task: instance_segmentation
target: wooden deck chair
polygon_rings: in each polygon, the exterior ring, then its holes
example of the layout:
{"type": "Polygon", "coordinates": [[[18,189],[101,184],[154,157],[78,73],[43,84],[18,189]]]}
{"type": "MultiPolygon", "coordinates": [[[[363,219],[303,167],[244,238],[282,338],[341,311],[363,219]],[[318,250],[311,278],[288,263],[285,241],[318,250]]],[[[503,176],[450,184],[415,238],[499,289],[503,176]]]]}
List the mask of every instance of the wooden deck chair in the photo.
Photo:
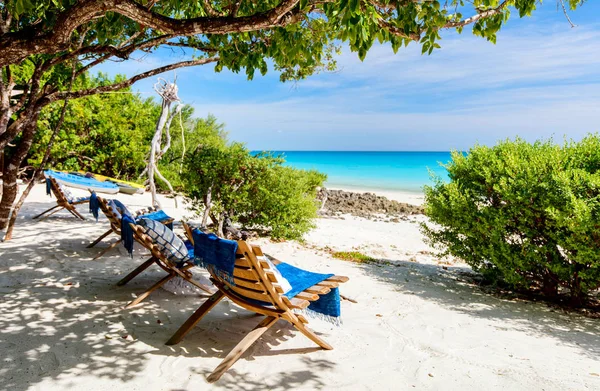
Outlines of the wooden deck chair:
{"type": "MultiPolygon", "coordinates": [[[[338,276],[333,276],[307,289],[291,299],[285,297],[275,275],[271,270],[268,262],[256,258],[263,255],[258,246],[251,246],[244,241],[238,241],[237,257],[234,270],[234,286],[211,273],[211,281],[219,290],[200,306],[198,310],[186,321],[168,341],[167,345],[177,344],[220,300],[226,297],[243,308],[259,314],[266,315],[264,319],[231,350],[225,358],[208,377],[207,381],[211,383],[217,381],[244,353],[263,334],[280,319],[288,321],[303,334],[322,348],[329,350],[334,349],[305,325],[309,322],[303,315],[293,312],[294,309],[306,309],[312,301],[318,300],[320,295],[328,294],[331,289],[338,287],[340,283],[348,281],[348,277],[338,276]],[[259,300],[266,303],[261,305],[249,300],[259,300]]],[[[191,241],[190,228],[184,222],[184,227],[191,241]]],[[[269,257],[274,264],[281,263],[275,259],[269,257]]]]}
{"type": "MultiPolygon", "coordinates": [[[[92,248],[106,237],[112,233],[114,233],[120,238],[93,258],[94,261],[99,258],[118,245],[121,241],[120,237],[121,235],[121,219],[113,213],[112,209],[108,205],[108,200],[101,197],[97,197],[100,208],[110,222],[110,229],[98,237],[97,239],[87,246],[87,248],[92,248]]],[[[141,215],[157,211],[157,209],[153,207],[139,210],[134,213],[134,217],[137,217],[141,215]]],[[[164,224],[172,223],[174,219],[172,218],[161,222],[164,224]]],[[[136,239],[135,235],[133,239],[136,239]]]]}
{"type": "Polygon", "coordinates": [[[193,275],[189,269],[195,266],[193,263],[188,263],[184,266],[179,268],[165,257],[161,252],[157,244],[153,242],[152,238],[144,233],[144,229],[138,225],[131,224],[134,234],[134,239],[141,244],[151,252],[151,257],[116,284],[119,286],[123,286],[150,266],[156,264],[168,274],[124,307],[128,309],[138,304],[148,297],[152,292],[160,287],[170,280],[178,276],[193,285],[210,294],[215,292],[208,287],[192,279],[193,275]]]}
{"type": "Polygon", "coordinates": [[[65,209],[77,218],[85,221],[85,217],[80,214],[76,209],[76,205],[87,203],[89,202],[89,198],[77,198],[71,199],[64,193],[62,188],[59,184],[54,178],[50,177],[49,179],[51,186],[51,190],[54,194],[56,198],[57,205],[33,217],[33,219],[36,219],[51,211],[54,211],[40,220],[43,220],[63,209],[65,209]]]}

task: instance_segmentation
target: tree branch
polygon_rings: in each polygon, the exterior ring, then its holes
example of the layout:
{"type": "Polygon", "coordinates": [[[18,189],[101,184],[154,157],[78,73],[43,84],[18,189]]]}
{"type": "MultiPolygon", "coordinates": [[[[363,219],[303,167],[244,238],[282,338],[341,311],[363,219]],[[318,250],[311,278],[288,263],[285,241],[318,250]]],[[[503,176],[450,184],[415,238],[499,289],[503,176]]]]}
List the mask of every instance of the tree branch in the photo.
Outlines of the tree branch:
{"type": "Polygon", "coordinates": [[[512,0],[504,0],[501,4],[494,8],[477,13],[477,14],[463,20],[458,21],[448,22],[443,28],[451,28],[462,27],[474,23],[479,20],[486,18],[502,13],[504,9],[508,7],[512,0]]]}
{"type": "Polygon", "coordinates": [[[214,17],[201,17],[180,20],[156,13],[142,5],[132,0],[89,0],[77,3],[72,7],[58,16],[57,21],[51,31],[44,31],[42,25],[32,26],[17,32],[6,33],[0,36],[0,67],[10,64],[18,63],[30,55],[55,53],[69,48],[71,35],[77,27],[111,11],[119,14],[150,28],[156,29],[168,35],[179,36],[188,36],[202,34],[221,34],[245,32],[286,25],[295,20],[286,16],[298,4],[299,0],[285,0],[270,10],[243,17],[224,16],[214,17]]]}
{"type": "Polygon", "coordinates": [[[204,7],[203,7],[206,12],[209,16],[215,17],[220,16],[225,16],[225,14],[216,10],[212,5],[210,0],[202,0],[204,7]]]}
{"type": "Polygon", "coordinates": [[[140,80],[162,73],[179,68],[202,65],[218,61],[220,57],[212,57],[206,58],[179,62],[161,67],[139,74],[121,82],[110,85],[97,87],[78,91],[60,91],[50,94],[42,99],[44,104],[52,103],[52,102],[68,98],[74,99],[96,94],[116,91],[130,86],[140,80]]]}

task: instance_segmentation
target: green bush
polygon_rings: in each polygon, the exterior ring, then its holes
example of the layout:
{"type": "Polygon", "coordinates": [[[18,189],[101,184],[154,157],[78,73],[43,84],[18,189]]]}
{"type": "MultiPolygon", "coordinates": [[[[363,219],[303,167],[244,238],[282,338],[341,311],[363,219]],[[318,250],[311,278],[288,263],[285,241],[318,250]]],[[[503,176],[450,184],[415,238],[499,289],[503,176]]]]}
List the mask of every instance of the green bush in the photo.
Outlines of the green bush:
{"type": "MultiPolygon", "coordinates": [[[[202,147],[210,147],[221,148],[226,146],[227,142],[227,134],[224,124],[219,122],[212,114],[205,118],[191,118],[184,122],[183,126],[184,130],[184,137],[182,137],[181,128],[178,118],[174,119],[171,128],[171,132],[172,142],[171,146],[159,162],[159,167],[161,172],[170,182],[176,191],[184,192],[183,188],[184,184],[180,174],[184,168],[182,162],[185,160],[185,156],[196,149],[202,147]]],[[[162,181],[158,181],[158,186],[165,191],[169,189],[162,181]]],[[[192,112],[188,115],[184,108],[183,118],[190,117],[192,112]]]]}
{"type": "Polygon", "coordinates": [[[263,153],[254,155],[241,144],[234,143],[226,146],[201,146],[189,154],[186,158],[181,178],[185,194],[192,199],[194,207],[201,215],[208,208],[210,217],[218,224],[217,232],[222,235],[222,226],[226,218],[241,224],[246,228],[268,229],[272,238],[297,239],[314,226],[313,220],[317,215],[316,189],[323,184],[326,176],[315,171],[306,171],[283,166],[284,160],[279,157],[263,153]]]}
{"type": "Polygon", "coordinates": [[[580,142],[568,142],[563,145],[556,145],[551,141],[528,143],[520,139],[502,142],[493,147],[476,146],[466,154],[454,152],[450,163],[446,165],[450,178],[449,182],[436,177],[434,185],[425,189],[425,211],[433,224],[423,224],[423,231],[433,245],[442,249],[444,254],[459,257],[490,280],[503,282],[517,288],[540,289],[545,295],[554,297],[563,292],[568,293],[574,306],[582,304],[587,293],[598,288],[600,283],[600,139],[597,135],[590,135],[580,142]]]}
{"type": "MultiPolygon", "coordinates": [[[[79,170],[88,171],[134,181],[145,166],[145,160],[160,111],[160,104],[150,98],[146,99],[128,89],[112,94],[102,94],[69,101],[64,123],[53,146],[48,167],[61,170],[79,170]]],[[[37,166],[44,156],[49,140],[62,108],[62,102],[45,107],[40,116],[36,137],[28,156],[28,164],[37,166]]],[[[99,76],[86,78],[81,84],[81,88],[89,88],[113,81],[100,73],[99,76]]],[[[113,80],[120,80],[124,76],[118,76],[113,80]]]]}

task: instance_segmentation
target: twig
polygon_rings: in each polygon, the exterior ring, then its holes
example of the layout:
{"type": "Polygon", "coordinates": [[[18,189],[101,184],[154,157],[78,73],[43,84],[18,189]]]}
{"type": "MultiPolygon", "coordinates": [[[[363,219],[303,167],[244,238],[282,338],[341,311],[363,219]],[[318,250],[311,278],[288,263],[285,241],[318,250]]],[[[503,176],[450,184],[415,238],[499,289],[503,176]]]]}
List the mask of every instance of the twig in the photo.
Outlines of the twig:
{"type": "Polygon", "coordinates": [[[571,26],[571,28],[577,27],[576,26],[571,20],[569,16],[563,0],[559,0],[559,2],[562,7],[564,15],[568,22],[571,26]]]}

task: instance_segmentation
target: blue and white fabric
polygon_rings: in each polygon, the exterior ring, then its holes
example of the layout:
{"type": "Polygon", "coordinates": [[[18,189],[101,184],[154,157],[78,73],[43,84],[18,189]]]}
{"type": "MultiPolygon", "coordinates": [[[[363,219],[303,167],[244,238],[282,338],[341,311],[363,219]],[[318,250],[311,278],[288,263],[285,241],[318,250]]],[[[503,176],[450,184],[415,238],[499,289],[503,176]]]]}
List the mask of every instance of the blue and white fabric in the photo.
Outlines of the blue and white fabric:
{"type": "MultiPolygon", "coordinates": [[[[213,234],[207,234],[195,228],[192,232],[194,244],[194,264],[205,268],[210,272],[234,285],[233,274],[235,265],[237,242],[219,238],[213,234]]],[[[281,285],[286,297],[291,298],[310,287],[333,276],[333,274],[324,274],[307,271],[285,263],[281,263],[275,266],[269,259],[265,257],[272,271],[276,274],[277,282],[281,285]]],[[[321,319],[337,325],[341,324],[340,317],[340,298],[338,288],[334,288],[327,294],[321,295],[317,301],[312,301],[307,309],[298,311],[308,316],[321,319]]]]}
{"type": "Polygon", "coordinates": [[[194,244],[194,263],[198,266],[203,267],[216,276],[228,282],[233,285],[234,281],[233,275],[235,264],[237,246],[237,242],[220,238],[214,234],[210,233],[205,233],[198,229],[194,229],[192,233],[194,244]]]}
{"type": "Polygon", "coordinates": [[[126,215],[134,219],[133,215],[127,208],[123,203],[116,199],[113,199],[109,201],[108,205],[113,213],[119,218],[126,215]]]}
{"type": "MultiPolygon", "coordinates": [[[[166,214],[163,210],[157,210],[159,211],[155,211],[144,214],[137,217],[138,220],[142,218],[146,218],[164,223],[166,220],[170,220],[172,218],[166,214]]],[[[173,230],[173,223],[172,221],[167,224],[164,224],[171,230],[173,230]]]]}
{"type": "MultiPolygon", "coordinates": [[[[293,288],[285,294],[286,297],[291,298],[308,288],[333,276],[333,274],[324,274],[307,271],[296,267],[286,263],[279,263],[276,267],[284,278],[285,278],[293,288]]],[[[330,292],[324,295],[319,296],[319,300],[311,302],[307,309],[299,311],[310,317],[321,319],[336,325],[341,325],[340,315],[341,315],[340,297],[338,288],[332,288],[330,292]]]]}
{"type": "Polygon", "coordinates": [[[100,204],[97,196],[95,192],[93,190],[89,201],[89,210],[96,220],[97,221],[98,221],[100,204]]]}
{"type": "Polygon", "coordinates": [[[269,264],[269,269],[275,274],[277,282],[281,287],[283,291],[284,294],[290,292],[292,289],[292,287],[288,280],[286,279],[268,257],[264,256],[257,256],[256,258],[260,261],[264,261],[269,264]]]}
{"type": "Polygon", "coordinates": [[[151,237],[154,242],[159,248],[162,254],[171,262],[175,264],[179,267],[191,260],[188,250],[185,244],[174,232],[158,221],[147,218],[141,218],[137,220],[137,224],[143,227],[147,235],[151,237]]]}
{"type": "Polygon", "coordinates": [[[75,197],[71,192],[71,191],[61,184],[57,182],[58,185],[61,191],[69,203],[71,204],[83,201],[89,201],[90,197],[89,196],[85,197],[86,196],[80,197],[75,197]]]}

